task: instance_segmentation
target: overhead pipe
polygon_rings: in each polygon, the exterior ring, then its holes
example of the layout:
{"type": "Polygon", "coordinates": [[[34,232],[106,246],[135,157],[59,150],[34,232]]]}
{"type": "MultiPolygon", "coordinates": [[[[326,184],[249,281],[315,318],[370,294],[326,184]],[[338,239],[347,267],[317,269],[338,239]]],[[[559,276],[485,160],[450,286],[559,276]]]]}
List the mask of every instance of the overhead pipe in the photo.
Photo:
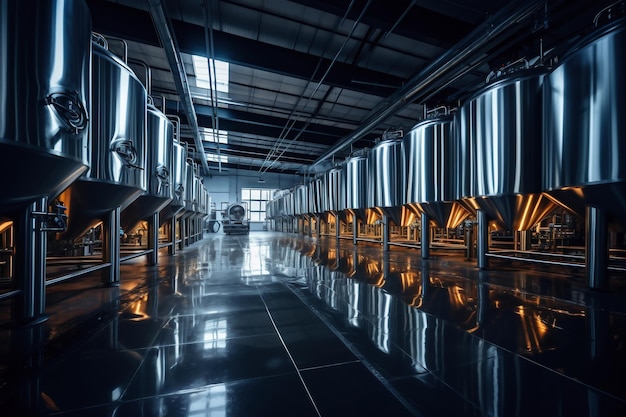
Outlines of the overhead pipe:
{"type": "MultiPolygon", "coordinates": [[[[288,135],[294,127],[300,115],[299,112],[293,119],[292,116],[296,113],[297,107],[305,95],[306,87],[302,92],[292,110],[285,125],[273,147],[268,153],[259,171],[261,175],[274,165],[279,159],[289,148],[292,144],[289,144],[276,156],[279,151],[280,146],[284,143],[288,135]],[[270,163],[266,168],[266,163],[270,163]]],[[[357,28],[370,5],[373,0],[368,0],[358,17],[353,23],[350,31],[346,37],[342,45],[336,53],[326,69],[326,71],[316,84],[314,91],[309,95],[308,100],[311,101],[323,83],[349,41],[350,41],[354,32],[357,28]]],[[[310,115],[306,123],[292,141],[292,143],[296,141],[313,120],[316,115],[330,93],[332,88],[327,91],[325,96],[321,99],[315,112],[310,115]]],[[[352,0],[341,22],[337,27],[338,28],[343,24],[354,4],[352,0]]],[[[307,84],[312,82],[322,62],[321,57],[317,66],[313,72],[307,84]]]]}
{"type": "Polygon", "coordinates": [[[199,158],[205,174],[209,175],[209,169],[207,161],[203,151],[203,145],[200,133],[196,114],[187,77],[175,36],[169,20],[165,14],[161,0],[149,0],[150,13],[156,30],[167,57],[172,73],[179,75],[174,77],[177,92],[183,102],[183,107],[194,137],[194,142],[196,150],[202,153],[199,158]]]}
{"type": "Polygon", "coordinates": [[[219,119],[217,113],[218,104],[217,91],[217,80],[213,80],[213,76],[217,77],[217,73],[215,65],[214,50],[214,41],[212,24],[209,21],[209,5],[206,0],[205,0],[203,5],[204,25],[205,48],[207,55],[207,63],[209,79],[209,88],[212,112],[212,117],[213,137],[216,144],[217,150],[218,171],[222,173],[222,166],[219,136],[219,119]]]}
{"type": "Polygon", "coordinates": [[[532,16],[536,10],[543,6],[544,0],[518,0],[509,4],[471,32],[471,33],[413,77],[402,87],[372,110],[365,120],[363,124],[328,150],[309,166],[310,170],[368,133],[385,120],[397,113],[415,101],[421,101],[438,92],[460,77],[473,69],[473,65],[462,64],[468,59],[477,54],[498,36],[516,25],[532,16]]]}

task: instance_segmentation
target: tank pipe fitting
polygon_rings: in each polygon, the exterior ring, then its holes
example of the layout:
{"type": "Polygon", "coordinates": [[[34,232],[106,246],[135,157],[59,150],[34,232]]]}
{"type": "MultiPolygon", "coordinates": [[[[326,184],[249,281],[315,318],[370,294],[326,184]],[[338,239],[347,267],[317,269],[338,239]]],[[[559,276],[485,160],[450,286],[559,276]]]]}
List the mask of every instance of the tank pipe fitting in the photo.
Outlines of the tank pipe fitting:
{"type": "Polygon", "coordinates": [[[496,71],[491,71],[488,75],[486,79],[486,83],[490,82],[493,77],[497,78],[506,73],[507,70],[512,67],[518,64],[523,63],[524,63],[524,68],[527,69],[530,67],[528,60],[525,58],[521,58],[508,64],[504,66],[496,71]]]}
{"type": "Polygon", "coordinates": [[[126,62],[128,63],[138,65],[143,67],[144,68],[145,76],[145,88],[149,97],[152,93],[152,74],[150,66],[145,62],[141,60],[131,58],[126,62]]]}
{"type": "Polygon", "coordinates": [[[96,32],[92,32],[91,35],[92,42],[94,42],[100,45],[106,49],[108,50],[108,43],[105,37],[101,34],[96,32]]]}
{"type": "Polygon", "coordinates": [[[53,204],[54,211],[50,212],[40,212],[36,211],[32,212],[33,217],[38,221],[37,226],[37,230],[41,232],[63,232],[67,230],[67,215],[65,212],[67,208],[60,202],[57,199],[53,204]]]}
{"type": "Polygon", "coordinates": [[[435,117],[439,115],[439,111],[442,110],[444,115],[448,115],[450,114],[449,109],[448,107],[441,105],[443,106],[439,106],[431,110],[426,111],[426,116],[427,118],[429,114],[431,114],[435,117]]]}
{"type": "Polygon", "coordinates": [[[115,41],[119,42],[122,46],[123,52],[122,58],[124,63],[128,65],[128,46],[127,41],[121,38],[119,38],[108,36],[102,35],[107,41],[110,44],[111,41],[115,41]]]}
{"type": "Polygon", "coordinates": [[[619,0],[607,6],[598,12],[595,16],[593,20],[593,25],[598,28],[598,23],[600,18],[605,12],[609,12],[609,14],[608,18],[610,19],[612,18],[611,14],[610,14],[614,6],[615,6],[621,3],[623,6],[623,0],[619,0]]]}
{"type": "Polygon", "coordinates": [[[180,123],[181,125],[180,117],[176,115],[167,115],[168,119],[173,123],[174,127],[174,138],[180,143],[181,143],[180,138],[180,123]]]}

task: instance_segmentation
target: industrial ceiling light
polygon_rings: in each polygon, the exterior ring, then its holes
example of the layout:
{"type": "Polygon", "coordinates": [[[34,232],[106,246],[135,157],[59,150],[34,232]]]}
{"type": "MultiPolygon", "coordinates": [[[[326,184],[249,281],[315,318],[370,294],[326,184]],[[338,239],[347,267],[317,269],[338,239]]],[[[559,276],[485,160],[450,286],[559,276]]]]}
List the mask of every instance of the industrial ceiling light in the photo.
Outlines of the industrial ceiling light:
{"type": "Polygon", "coordinates": [[[265,180],[261,177],[259,177],[258,182],[259,183],[265,183],[265,180]]]}

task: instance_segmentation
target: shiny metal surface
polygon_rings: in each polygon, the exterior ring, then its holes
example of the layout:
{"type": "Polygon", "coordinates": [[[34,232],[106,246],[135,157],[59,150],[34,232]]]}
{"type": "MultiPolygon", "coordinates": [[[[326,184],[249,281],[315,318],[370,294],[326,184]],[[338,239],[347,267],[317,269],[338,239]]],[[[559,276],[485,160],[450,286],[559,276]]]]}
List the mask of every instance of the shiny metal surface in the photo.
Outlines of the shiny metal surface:
{"type": "Polygon", "coordinates": [[[427,213],[439,227],[455,228],[470,214],[453,201],[457,199],[456,193],[457,189],[456,182],[459,177],[457,159],[459,138],[455,134],[452,116],[444,116],[419,122],[402,140],[404,163],[402,170],[406,176],[402,184],[404,188],[403,195],[403,203],[408,205],[418,213],[427,213]]]}
{"type": "Polygon", "coordinates": [[[294,214],[297,216],[309,216],[308,191],[308,187],[304,185],[298,185],[295,189],[295,198],[294,205],[295,203],[294,214]]]}
{"type": "Polygon", "coordinates": [[[146,177],[144,173],[147,166],[146,140],[147,93],[141,82],[130,68],[119,58],[96,42],[92,42],[92,118],[90,124],[89,170],[60,195],[59,199],[68,205],[68,230],[61,236],[65,239],[71,239],[79,236],[99,221],[100,217],[117,207],[126,207],[146,191],[146,177]]]}
{"type": "Polygon", "coordinates": [[[411,223],[415,218],[415,214],[403,206],[403,184],[406,180],[405,174],[402,170],[404,159],[401,139],[393,140],[381,141],[371,149],[368,155],[368,207],[385,214],[398,226],[405,226],[411,223]]]}
{"type": "MultiPolygon", "coordinates": [[[[541,155],[542,126],[543,82],[546,73],[544,69],[532,69],[519,72],[496,81],[482,90],[463,104],[460,115],[461,161],[465,174],[461,179],[462,197],[475,197],[476,204],[493,219],[500,222],[502,227],[511,230],[526,230],[540,220],[516,211],[518,207],[527,208],[527,204],[511,204],[510,200],[517,200],[519,195],[534,195],[531,200],[549,208],[552,204],[549,200],[539,195],[541,191],[541,170],[537,168],[541,155]],[[467,170],[469,170],[469,196],[467,187],[468,183],[467,170]]],[[[545,211],[545,209],[533,210],[536,214],[545,211]]]]}
{"type": "Polygon", "coordinates": [[[343,174],[343,182],[345,185],[345,191],[346,199],[345,208],[350,211],[362,221],[366,221],[366,210],[369,208],[368,203],[368,160],[366,156],[356,156],[348,159],[342,166],[343,174]]]}
{"type": "Polygon", "coordinates": [[[309,183],[308,188],[308,192],[309,212],[314,215],[317,215],[323,212],[322,208],[323,206],[323,190],[324,190],[322,178],[315,178],[309,183]]]}
{"type": "Polygon", "coordinates": [[[185,195],[187,176],[187,152],[184,146],[175,140],[173,144],[172,161],[173,170],[171,175],[172,187],[172,199],[165,208],[163,208],[159,214],[161,224],[181,212],[185,206],[185,195]]]}
{"type": "Polygon", "coordinates": [[[87,170],[89,162],[87,157],[88,139],[88,121],[91,116],[90,90],[91,15],[83,0],[51,0],[45,2],[23,1],[4,1],[0,5],[0,175],[3,179],[1,187],[0,212],[24,206],[40,197],[57,195],[87,170]]]}
{"type": "Polygon", "coordinates": [[[323,196],[323,203],[322,207],[324,212],[337,213],[340,209],[340,202],[345,200],[345,196],[341,197],[342,185],[342,171],[341,167],[336,167],[328,170],[324,175],[324,181],[323,185],[324,189],[323,196]]]}
{"type": "Polygon", "coordinates": [[[579,41],[548,76],[545,85],[545,113],[546,125],[544,141],[543,180],[544,189],[582,217],[584,213],[584,204],[591,204],[602,208],[623,222],[626,211],[626,201],[623,197],[626,193],[626,146],[624,139],[626,132],[626,81],[623,75],[623,69],[626,63],[626,21],[622,18],[592,33],[579,41]]]}
{"type": "Polygon", "coordinates": [[[186,171],[185,169],[186,178],[185,182],[186,184],[184,200],[185,204],[184,210],[182,213],[182,218],[188,218],[192,216],[195,212],[197,203],[196,200],[197,185],[196,182],[197,181],[195,173],[196,165],[191,159],[187,159],[186,163],[186,171]]]}
{"type": "Polygon", "coordinates": [[[127,207],[122,207],[121,220],[122,229],[132,230],[139,221],[161,211],[173,198],[173,191],[172,174],[174,169],[173,160],[174,128],[172,122],[158,109],[152,104],[147,105],[147,163],[145,172],[147,188],[146,192],[140,196],[127,207]]]}

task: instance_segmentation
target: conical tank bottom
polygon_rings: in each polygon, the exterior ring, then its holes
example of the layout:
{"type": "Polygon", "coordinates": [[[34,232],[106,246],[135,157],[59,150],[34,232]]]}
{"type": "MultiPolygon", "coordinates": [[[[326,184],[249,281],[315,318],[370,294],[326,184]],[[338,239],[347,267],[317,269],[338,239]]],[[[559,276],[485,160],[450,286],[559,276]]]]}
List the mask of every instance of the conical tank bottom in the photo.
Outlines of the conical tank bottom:
{"type": "Polygon", "coordinates": [[[162,226],[165,222],[169,221],[173,218],[181,213],[184,209],[184,204],[177,200],[173,200],[165,206],[159,213],[159,225],[162,226]]]}
{"type": "Polygon", "coordinates": [[[520,231],[528,230],[535,225],[548,216],[557,206],[552,200],[541,194],[533,194],[519,195],[513,195],[476,198],[476,202],[480,208],[486,212],[489,217],[505,230],[520,231]]]}
{"type": "Polygon", "coordinates": [[[415,204],[416,208],[421,212],[426,213],[435,224],[439,227],[452,229],[458,227],[466,218],[470,216],[470,212],[462,205],[456,202],[436,202],[432,203],[415,204]]]}
{"type": "Polygon", "coordinates": [[[346,224],[351,223],[353,218],[352,213],[347,210],[340,210],[342,211],[338,211],[337,214],[340,220],[346,224]]]}
{"type": "Polygon", "coordinates": [[[58,154],[50,150],[37,149],[5,142],[0,142],[0,175],[4,180],[2,186],[2,198],[0,198],[0,212],[4,214],[16,209],[24,207],[38,198],[55,196],[69,186],[89,168],[83,161],[58,154]],[[32,179],[34,174],[36,179],[32,179]]]}
{"type": "Polygon", "coordinates": [[[582,187],[569,187],[552,191],[546,193],[553,201],[583,220],[585,216],[585,205],[591,205],[605,211],[608,217],[610,227],[614,229],[621,230],[626,229],[626,182],[612,182],[599,184],[589,185],[582,187]]]}
{"type": "Polygon", "coordinates": [[[164,197],[159,197],[152,195],[146,195],[148,194],[140,196],[121,212],[121,227],[125,230],[133,230],[139,222],[146,219],[154,214],[160,212],[172,200],[164,197]]]}
{"type": "Polygon", "coordinates": [[[127,205],[139,197],[144,190],[140,188],[127,186],[123,184],[91,180],[87,178],[80,178],[57,197],[67,208],[66,213],[68,217],[68,229],[57,236],[61,239],[74,239],[79,237],[96,224],[102,220],[105,215],[118,207],[127,205]]]}
{"type": "Polygon", "coordinates": [[[395,225],[401,227],[408,226],[419,218],[415,211],[406,206],[397,206],[395,207],[376,207],[375,210],[379,212],[381,215],[385,215],[392,220],[395,225]]]}
{"type": "Polygon", "coordinates": [[[380,220],[381,214],[375,210],[371,209],[348,209],[352,214],[357,217],[358,220],[365,224],[374,224],[378,220],[380,220]]]}

